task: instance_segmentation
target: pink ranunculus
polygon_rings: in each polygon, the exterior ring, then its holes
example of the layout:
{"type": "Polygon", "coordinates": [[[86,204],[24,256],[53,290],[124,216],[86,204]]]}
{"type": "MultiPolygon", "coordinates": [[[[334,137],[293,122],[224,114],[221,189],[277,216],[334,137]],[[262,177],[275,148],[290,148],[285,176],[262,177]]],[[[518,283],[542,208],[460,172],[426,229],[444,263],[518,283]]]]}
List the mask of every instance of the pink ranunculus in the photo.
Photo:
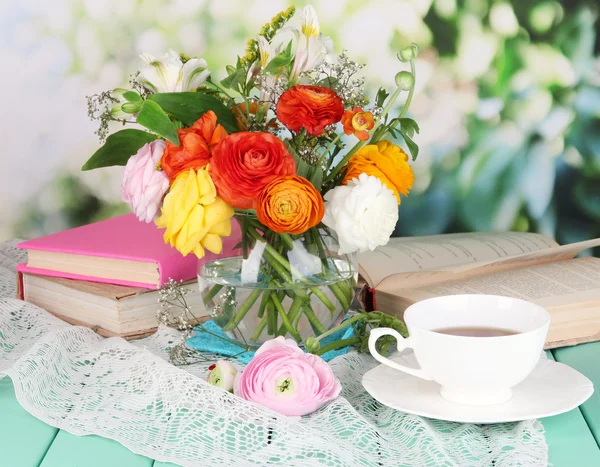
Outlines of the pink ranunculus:
{"type": "Polygon", "coordinates": [[[169,187],[169,181],[164,171],[155,169],[164,152],[165,144],[164,140],[156,140],[142,146],[134,156],[130,157],[125,167],[121,190],[121,199],[128,204],[139,220],[149,223],[158,217],[163,198],[169,187]]]}
{"type": "Polygon", "coordinates": [[[254,357],[242,372],[238,373],[234,382],[234,394],[247,400],[258,403],[268,408],[288,416],[301,416],[314,412],[328,402],[334,399],[340,394],[341,386],[327,363],[320,357],[310,354],[305,354],[298,346],[295,341],[279,337],[263,344],[256,352],[254,357]]]}

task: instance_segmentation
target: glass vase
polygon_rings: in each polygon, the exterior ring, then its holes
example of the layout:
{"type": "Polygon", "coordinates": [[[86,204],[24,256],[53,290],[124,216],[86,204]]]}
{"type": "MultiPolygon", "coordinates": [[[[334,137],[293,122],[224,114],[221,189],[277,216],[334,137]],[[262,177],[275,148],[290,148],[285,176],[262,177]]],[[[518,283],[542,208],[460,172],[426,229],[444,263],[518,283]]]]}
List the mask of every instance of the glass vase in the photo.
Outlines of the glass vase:
{"type": "Polygon", "coordinates": [[[212,319],[230,339],[234,339],[245,346],[257,347],[267,340],[280,336],[294,339],[301,345],[309,337],[317,336],[338,325],[348,312],[353,301],[358,271],[356,254],[338,254],[337,238],[331,229],[315,227],[300,235],[279,234],[268,229],[259,223],[254,215],[236,215],[241,227],[242,239],[238,255],[221,258],[199,265],[198,280],[204,303],[212,319]]]}

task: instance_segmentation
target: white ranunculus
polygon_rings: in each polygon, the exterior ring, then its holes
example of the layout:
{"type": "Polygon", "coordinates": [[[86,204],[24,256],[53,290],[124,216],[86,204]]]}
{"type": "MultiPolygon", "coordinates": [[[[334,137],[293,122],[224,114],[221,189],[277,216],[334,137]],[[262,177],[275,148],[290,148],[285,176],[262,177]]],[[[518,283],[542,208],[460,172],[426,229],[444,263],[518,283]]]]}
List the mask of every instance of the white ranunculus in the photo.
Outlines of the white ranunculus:
{"type": "Polygon", "coordinates": [[[398,220],[398,205],[394,193],[389,189],[376,177],[364,173],[347,185],[338,186],[325,194],[325,215],[323,219],[323,223],[337,232],[339,243],[339,254],[345,254],[357,251],[362,252],[387,244],[398,220]]]}
{"type": "Polygon", "coordinates": [[[155,93],[178,92],[193,91],[209,78],[210,72],[207,68],[207,62],[202,59],[190,59],[184,64],[178,54],[171,49],[163,58],[156,58],[148,54],[141,54],[140,57],[147,65],[139,71],[139,81],[147,88],[155,93]]]}

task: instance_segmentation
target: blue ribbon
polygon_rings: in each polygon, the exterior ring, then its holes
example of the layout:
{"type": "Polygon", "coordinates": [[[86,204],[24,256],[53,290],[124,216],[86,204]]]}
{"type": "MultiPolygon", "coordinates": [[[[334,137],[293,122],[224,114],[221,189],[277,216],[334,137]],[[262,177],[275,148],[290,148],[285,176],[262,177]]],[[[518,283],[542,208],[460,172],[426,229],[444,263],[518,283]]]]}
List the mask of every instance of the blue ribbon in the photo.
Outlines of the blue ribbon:
{"type": "MultiPolygon", "coordinates": [[[[234,357],[242,363],[247,364],[254,356],[255,351],[246,351],[244,347],[233,343],[217,325],[212,320],[204,323],[200,326],[195,328],[194,335],[187,340],[187,346],[201,352],[207,352],[225,356],[234,357]]],[[[322,346],[334,341],[350,338],[354,336],[354,328],[350,326],[334,333],[321,341],[322,346]]],[[[321,356],[325,361],[329,361],[338,356],[346,354],[349,350],[348,346],[343,348],[329,351],[321,356]]]]}

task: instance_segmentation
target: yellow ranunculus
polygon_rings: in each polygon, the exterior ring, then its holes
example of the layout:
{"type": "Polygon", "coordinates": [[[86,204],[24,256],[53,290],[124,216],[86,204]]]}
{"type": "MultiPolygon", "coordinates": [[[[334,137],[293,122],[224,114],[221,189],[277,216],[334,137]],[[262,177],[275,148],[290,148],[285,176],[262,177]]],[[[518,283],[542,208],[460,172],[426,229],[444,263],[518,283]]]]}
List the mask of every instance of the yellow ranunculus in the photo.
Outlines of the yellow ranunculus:
{"type": "Polygon", "coordinates": [[[346,184],[363,173],[375,176],[381,180],[387,187],[393,191],[400,205],[400,193],[407,196],[414,182],[414,175],[412,169],[408,163],[408,157],[400,147],[386,140],[371,145],[367,145],[362,148],[350,159],[345,177],[342,184],[346,184]]]}
{"type": "Polygon", "coordinates": [[[205,255],[205,248],[216,254],[222,253],[222,236],[227,236],[231,234],[231,218],[234,213],[234,209],[217,195],[215,186],[208,172],[208,165],[197,170],[191,169],[178,175],[165,198],[162,207],[162,214],[156,221],[156,225],[161,228],[166,228],[164,235],[165,243],[169,243],[185,256],[192,252],[200,259],[205,255]]]}

